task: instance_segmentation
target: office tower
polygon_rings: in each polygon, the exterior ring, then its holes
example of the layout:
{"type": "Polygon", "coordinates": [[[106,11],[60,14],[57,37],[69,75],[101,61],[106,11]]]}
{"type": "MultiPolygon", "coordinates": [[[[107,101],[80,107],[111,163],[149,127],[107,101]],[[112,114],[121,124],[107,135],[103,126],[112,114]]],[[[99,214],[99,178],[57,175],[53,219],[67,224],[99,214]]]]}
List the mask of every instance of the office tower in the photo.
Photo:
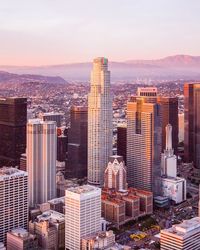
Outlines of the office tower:
{"type": "Polygon", "coordinates": [[[87,142],[88,138],[87,134],[88,124],[88,114],[87,107],[79,106],[74,106],[71,108],[70,115],[70,123],[71,123],[70,127],[68,131],[68,158],[66,166],[66,177],[69,178],[83,178],[87,176],[87,142]]]}
{"type": "Polygon", "coordinates": [[[175,154],[174,156],[174,151],[172,148],[172,132],[173,128],[169,123],[166,127],[166,148],[162,154],[161,157],[161,170],[162,174],[161,183],[162,195],[169,198],[171,200],[177,204],[177,203],[181,203],[182,201],[186,200],[186,180],[183,178],[177,177],[177,158],[175,154]]]}
{"type": "Polygon", "coordinates": [[[117,191],[123,191],[127,189],[126,175],[126,167],[122,156],[114,155],[109,158],[109,160],[108,165],[105,171],[105,176],[104,181],[105,179],[104,187],[106,188],[113,189],[117,191]]]}
{"type": "Polygon", "coordinates": [[[160,240],[161,244],[161,250],[193,250],[200,249],[200,217],[196,217],[189,220],[184,220],[181,224],[175,225],[168,229],[161,230],[161,236],[160,240]]]}
{"type": "Polygon", "coordinates": [[[0,242],[6,243],[6,233],[15,228],[20,227],[27,229],[28,223],[28,173],[14,168],[8,168],[4,167],[0,169],[0,242]]]}
{"type": "Polygon", "coordinates": [[[132,101],[128,102],[127,107],[127,177],[129,186],[144,190],[151,191],[155,194],[158,192],[160,186],[159,181],[161,174],[160,164],[161,146],[161,134],[162,126],[161,128],[160,106],[155,103],[145,103],[145,99],[141,97],[137,97],[136,101],[132,101]]]}
{"type": "Polygon", "coordinates": [[[127,147],[127,124],[119,124],[117,127],[117,154],[121,156],[123,156],[123,158],[126,166],[127,162],[126,164],[127,147]]]}
{"type": "Polygon", "coordinates": [[[88,235],[99,232],[101,229],[101,189],[93,186],[87,185],[67,189],[65,193],[65,248],[71,250],[81,250],[81,242],[82,238],[88,235]]]}
{"type": "Polygon", "coordinates": [[[12,230],[10,231],[12,232],[7,233],[7,250],[37,250],[38,248],[38,240],[36,236],[36,235],[31,234],[26,230],[22,228],[17,228],[12,230]]]}
{"type": "Polygon", "coordinates": [[[2,99],[0,97],[0,143],[4,146],[0,146],[0,167],[5,166],[19,166],[20,158],[22,153],[25,153],[26,145],[26,133],[27,111],[27,98],[12,98],[8,98],[2,99]]]}
{"type": "Polygon", "coordinates": [[[184,86],[184,107],[185,111],[184,116],[185,121],[184,138],[184,158],[186,162],[193,162],[195,167],[200,170],[200,146],[199,148],[200,140],[200,111],[199,113],[200,107],[200,83],[186,83],[184,86]]]}
{"type": "Polygon", "coordinates": [[[167,124],[171,124],[172,128],[173,128],[172,133],[172,146],[174,150],[175,154],[177,154],[178,140],[179,142],[178,135],[179,131],[178,114],[178,98],[176,97],[166,97],[158,96],[157,99],[158,105],[159,103],[161,108],[162,124],[162,152],[165,148],[166,142],[166,133],[165,129],[167,125],[167,124]]]}
{"type": "Polygon", "coordinates": [[[43,249],[64,249],[65,243],[65,218],[64,214],[51,210],[48,210],[39,215],[34,219],[36,220],[29,221],[29,232],[36,235],[38,238],[38,242],[39,246],[43,249]]]}
{"type": "Polygon", "coordinates": [[[54,121],[56,122],[56,126],[59,127],[61,127],[61,123],[63,115],[65,114],[62,113],[51,112],[47,113],[43,113],[39,115],[41,116],[38,118],[40,118],[44,121],[54,121]]]}
{"type": "Polygon", "coordinates": [[[140,97],[156,97],[157,95],[157,88],[155,87],[138,87],[137,92],[137,96],[140,97]]]}
{"type": "Polygon", "coordinates": [[[166,137],[166,146],[164,152],[161,156],[161,171],[162,175],[170,176],[172,177],[176,177],[177,175],[177,158],[175,154],[174,156],[174,151],[172,147],[172,130],[173,130],[171,125],[169,123],[166,127],[166,133],[165,131],[166,137]]]}
{"type": "Polygon", "coordinates": [[[23,171],[27,171],[27,166],[26,166],[27,164],[27,160],[26,153],[22,153],[24,154],[21,154],[20,160],[19,169],[23,171]]]}
{"type": "Polygon", "coordinates": [[[152,103],[156,103],[160,104],[161,113],[162,121],[162,152],[165,148],[165,144],[166,144],[165,140],[166,136],[165,132],[165,128],[167,124],[171,124],[173,128],[173,136],[172,146],[173,148],[175,153],[177,153],[178,141],[178,98],[176,97],[167,97],[159,96],[157,93],[157,88],[153,87],[145,87],[141,88],[138,88],[138,89],[137,93],[139,97],[144,97],[146,102],[152,103]]]}
{"type": "Polygon", "coordinates": [[[90,92],[88,96],[88,181],[90,184],[103,186],[104,180],[104,172],[107,165],[109,156],[112,155],[112,99],[110,91],[110,71],[108,71],[108,60],[102,57],[94,59],[93,64],[93,69],[91,73],[91,83],[90,92]]]}
{"type": "Polygon", "coordinates": [[[57,147],[56,122],[52,121],[48,121],[44,122],[39,119],[33,119],[28,121],[27,128],[27,170],[29,174],[29,205],[34,206],[38,204],[44,203],[51,199],[55,198],[56,194],[56,157],[57,147]]]}

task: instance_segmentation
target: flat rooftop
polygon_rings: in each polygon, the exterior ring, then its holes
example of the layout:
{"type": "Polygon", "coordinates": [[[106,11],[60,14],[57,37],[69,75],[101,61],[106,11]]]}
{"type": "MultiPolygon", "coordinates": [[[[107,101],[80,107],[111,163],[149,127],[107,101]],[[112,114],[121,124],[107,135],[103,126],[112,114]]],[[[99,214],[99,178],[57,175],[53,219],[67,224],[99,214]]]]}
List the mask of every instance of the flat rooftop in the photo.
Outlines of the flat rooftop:
{"type": "Polygon", "coordinates": [[[84,194],[96,191],[100,190],[99,189],[99,188],[94,186],[88,185],[83,185],[81,186],[68,188],[67,190],[74,193],[79,194],[84,194]]]}
{"type": "Polygon", "coordinates": [[[65,217],[64,214],[57,212],[53,210],[49,210],[42,213],[42,214],[37,216],[37,221],[40,222],[45,221],[49,221],[57,223],[63,222],[65,221],[65,217]]]}
{"type": "Polygon", "coordinates": [[[10,167],[4,167],[0,168],[0,181],[7,180],[5,179],[10,179],[14,177],[24,176],[28,176],[28,173],[24,171],[20,170],[16,168],[10,167]]]}
{"type": "Polygon", "coordinates": [[[171,228],[163,230],[161,231],[168,233],[180,236],[182,237],[187,236],[188,233],[192,233],[193,230],[199,229],[200,232],[200,217],[196,217],[189,220],[186,220],[179,224],[175,225],[174,224],[171,228]]]}

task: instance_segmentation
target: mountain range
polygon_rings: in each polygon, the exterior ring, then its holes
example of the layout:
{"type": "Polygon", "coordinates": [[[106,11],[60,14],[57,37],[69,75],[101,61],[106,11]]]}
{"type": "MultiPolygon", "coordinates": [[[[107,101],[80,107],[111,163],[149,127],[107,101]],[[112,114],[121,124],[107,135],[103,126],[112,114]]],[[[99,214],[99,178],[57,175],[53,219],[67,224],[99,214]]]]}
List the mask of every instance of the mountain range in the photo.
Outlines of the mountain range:
{"type": "MultiPolygon", "coordinates": [[[[112,81],[119,80],[132,80],[140,78],[163,79],[174,80],[178,79],[182,79],[189,80],[187,79],[200,80],[200,56],[180,55],[176,55],[154,60],[130,60],[122,62],[109,62],[109,70],[111,71],[112,81]]],[[[37,66],[0,66],[0,70],[15,74],[19,74],[26,78],[30,78],[34,75],[52,76],[56,76],[53,81],[56,80],[63,82],[65,79],[66,81],[83,80],[88,81],[90,77],[90,72],[92,68],[92,62],[86,62],[84,63],[61,64],[59,65],[37,66]]]]}

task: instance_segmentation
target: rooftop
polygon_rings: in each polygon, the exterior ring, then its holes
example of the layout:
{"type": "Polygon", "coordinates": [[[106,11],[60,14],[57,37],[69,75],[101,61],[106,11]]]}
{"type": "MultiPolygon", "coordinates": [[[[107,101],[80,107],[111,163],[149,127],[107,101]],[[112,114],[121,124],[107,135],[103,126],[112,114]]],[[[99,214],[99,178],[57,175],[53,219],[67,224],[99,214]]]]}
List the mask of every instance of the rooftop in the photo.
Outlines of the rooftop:
{"type": "Polygon", "coordinates": [[[28,124],[56,124],[56,121],[44,121],[38,118],[34,118],[36,119],[30,119],[28,120],[28,124]]]}
{"type": "Polygon", "coordinates": [[[0,181],[2,181],[6,179],[12,179],[14,177],[24,176],[28,176],[28,173],[24,171],[20,170],[16,168],[10,167],[4,167],[0,168],[0,181]]]}
{"type": "Polygon", "coordinates": [[[42,214],[37,216],[37,220],[38,222],[47,221],[57,223],[64,222],[65,218],[63,214],[55,211],[53,210],[49,210],[42,213],[42,214]]]}
{"type": "Polygon", "coordinates": [[[173,225],[171,228],[163,230],[163,232],[169,233],[184,237],[185,236],[189,233],[192,233],[193,230],[199,229],[200,232],[200,217],[194,217],[196,218],[191,218],[193,219],[183,221],[181,224],[173,225]]]}
{"type": "Polygon", "coordinates": [[[30,234],[26,229],[22,228],[15,228],[17,229],[13,229],[10,231],[10,235],[11,234],[24,239],[31,238],[29,239],[34,238],[35,238],[35,235],[30,234]]]}
{"type": "Polygon", "coordinates": [[[74,193],[81,194],[89,193],[95,191],[100,190],[98,189],[100,188],[89,185],[81,185],[83,186],[73,187],[72,187],[68,189],[67,190],[74,193]]]}

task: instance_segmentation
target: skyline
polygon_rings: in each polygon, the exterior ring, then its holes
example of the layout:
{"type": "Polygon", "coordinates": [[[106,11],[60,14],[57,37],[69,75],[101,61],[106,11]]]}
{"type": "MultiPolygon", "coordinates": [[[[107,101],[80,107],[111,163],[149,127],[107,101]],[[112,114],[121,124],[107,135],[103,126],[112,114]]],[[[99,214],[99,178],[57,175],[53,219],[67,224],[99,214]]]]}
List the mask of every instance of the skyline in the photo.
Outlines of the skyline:
{"type": "Polygon", "coordinates": [[[135,59],[156,59],[171,55],[181,54],[200,55],[200,49],[198,45],[200,41],[200,37],[198,24],[200,20],[198,13],[200,8],[200,2],[197,0],[193,0],[192,4],[186,0],[166,1],[155,0],[153,1],[143,0],[139,1],[131,0],[122,1],[106,0],[98,1],[82,0],[68,1],[60,0],[59,3],[51,0],[38,1],[40,0],[28,2],[24,0],[15,1],[11,0],[3,1],[0,7],[0,32],[1,40],[0,55],[1,53],[0,65],[33,66],[70,63],[90,61],[97,56],[104,56],[108,57],[110,61],[123,61],[135,59]]]}

